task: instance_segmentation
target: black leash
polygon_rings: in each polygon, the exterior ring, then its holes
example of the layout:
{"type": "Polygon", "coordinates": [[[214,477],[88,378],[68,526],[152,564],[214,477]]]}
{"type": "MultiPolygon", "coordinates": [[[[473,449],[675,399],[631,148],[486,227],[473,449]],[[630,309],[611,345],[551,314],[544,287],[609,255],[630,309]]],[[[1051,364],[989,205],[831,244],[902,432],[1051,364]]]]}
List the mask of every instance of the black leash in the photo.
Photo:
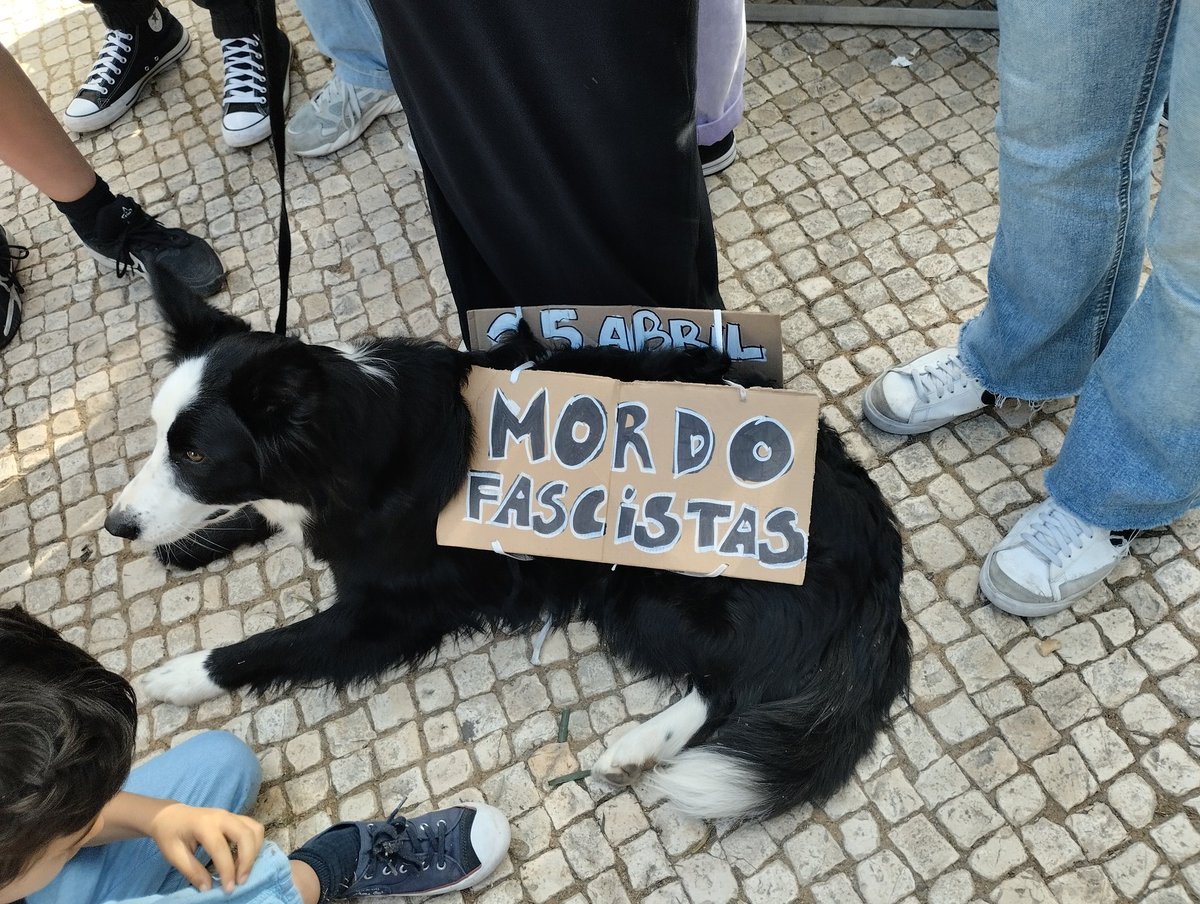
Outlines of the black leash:
{"type": "Polygon", "coordinates": [[[287,326],[288,287],[292,250],[284,181],[285,165],[285,133],[284,88],[289,75],[288,67],[282,68],[283,80],[279,81],[276,74],[279,70],[279,50],[276,37],[278,30],[274,0],[254,0],[266,75],[269,116],[271,127],[271,140],[280,192],[279,235],[278,261],[280,293],[279,308],[274,330],[277,335],[285,335],[287,326]]]}

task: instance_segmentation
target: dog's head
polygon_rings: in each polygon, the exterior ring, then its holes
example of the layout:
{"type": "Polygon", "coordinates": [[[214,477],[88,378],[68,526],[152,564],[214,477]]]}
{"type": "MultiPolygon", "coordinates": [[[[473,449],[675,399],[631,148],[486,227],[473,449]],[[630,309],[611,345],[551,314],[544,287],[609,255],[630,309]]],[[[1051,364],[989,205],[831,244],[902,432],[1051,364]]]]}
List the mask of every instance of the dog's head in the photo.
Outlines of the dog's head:
{"type": "Polygon", "coordinates": [[[172,349],[178,365],[163,383],[152,404],[151,413],[156,430],[155,445],[148,459],[119,495],[106,520],[105,528],[114,535],[160,545],[180,540],[250,502],[278,498],[272,487],[271,464],[295,451],[303,441],[306,424],[321,396],[321,371],[311,348],[294,339],[251,331],[244,322],[211,308],[202,300],[174,294],[166,299],[156,284],[156,294],[172,332],[172,349]]]}

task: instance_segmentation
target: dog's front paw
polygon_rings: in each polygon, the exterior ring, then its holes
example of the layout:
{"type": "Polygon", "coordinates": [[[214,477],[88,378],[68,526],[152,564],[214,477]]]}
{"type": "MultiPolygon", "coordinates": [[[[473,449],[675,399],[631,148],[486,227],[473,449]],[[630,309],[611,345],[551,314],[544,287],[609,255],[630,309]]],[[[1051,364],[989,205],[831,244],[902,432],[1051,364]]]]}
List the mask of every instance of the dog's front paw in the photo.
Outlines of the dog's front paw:
{"type": "Polygon", "coordinates": [[[225,691],[212,680],[207,669],[208,651],[199,651],[177,657],[154,669],[143,679],[143,687],[149,698],[182,706],[190,706],[218,696],[225,691]]]}
{"type": "Polygon", "coordinates": [[[271,524],[253,507],[246,506],[226,515],[221,515],[217,521],[173,543],[161,545],[155,548],[155,555],[163,565],[177,567],[187,570],[195,570],[229,555],[241,546],[264,541],[277,532],[277,528],[271,524]]]}
{"type": "Polygon", "coordinates": [[[226,550],[206,545],[190,537],[176,542],[155,547],[155,556],[164,566],[175,567],[190,571],[203,567],[229,554],[226,550]]]}

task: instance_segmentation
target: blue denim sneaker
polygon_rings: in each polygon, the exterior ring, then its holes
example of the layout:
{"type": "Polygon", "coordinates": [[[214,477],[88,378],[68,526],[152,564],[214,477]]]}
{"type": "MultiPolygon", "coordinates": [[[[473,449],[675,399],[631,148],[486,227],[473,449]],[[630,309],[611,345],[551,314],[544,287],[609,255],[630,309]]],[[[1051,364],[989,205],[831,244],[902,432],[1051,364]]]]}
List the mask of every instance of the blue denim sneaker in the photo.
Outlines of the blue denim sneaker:
{"type": "Polygon", "coordinates": [[[329,828],[324,835],[350,826],[357,827],[359,842],[358,860],[351,878],[328,896],[334,900],[371,896],[411,896],[434,895],[466,889],[481,882],[496,869],[506,854],[511,836],[507,821],[502,812],[481,802],[436,811],[413,818],[400,817],[396,810],[385,821],[342,823],[329,828]]]}

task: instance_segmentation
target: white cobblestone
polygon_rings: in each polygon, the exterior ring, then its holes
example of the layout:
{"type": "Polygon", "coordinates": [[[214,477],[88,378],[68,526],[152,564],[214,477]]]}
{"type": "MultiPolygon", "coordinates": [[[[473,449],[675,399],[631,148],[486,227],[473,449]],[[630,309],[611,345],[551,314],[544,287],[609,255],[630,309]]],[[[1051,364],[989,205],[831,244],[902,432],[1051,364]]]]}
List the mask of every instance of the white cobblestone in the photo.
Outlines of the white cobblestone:
{"type": "MultiPolygon", "coordinates": [[[[286,848],[337,820],[479,796],[502,808],[514,822],[514,846],[496,879],[461,899],[492,904],[694,904],[698,901],[937,904],[1133,901],[1172,904],[1200,895],[1196,818],[1200,813],[1200,518],[1194,512],[1136,545],[1107,582],[1058,617],[1022,621],[978,600],[977,569],[988,548],[1043,491],[1043,471],[1060,449],[1073,403],[1005,407],[907,441],[859,425],[863,388],[889,364],[949,342],[985,296],[986,265],[997,217],[995,33],[755,25],[749,31],[745,122],[738,128],[739,161],[709,182],[726,304],[781,313],[788,378],[823,395],[826,417],[897,507],[907,553],[903,594],[915,651],[912,698],[848,786],[819,808],[803,807],[761,825],[705,827],[638,795],[573,783],[550,792],[533,777],[528,758],[554,740],[560,710],[571,707],[569,752],[586,767],[615,728],[661,709],[662,690],[611,664],[594,629],[577,623],[550,637],[535,668],[528,636],[473,637],[444,647],[435,662],[348,690],[224,696],[191,710],[143,703],[139,758],[197,729],[227,726],[256,744],[266,781],[256,811],[286,848]],[[889,65],[901,53],[915,60],[911,70],[889,65]]],[[[155,443],[148,402],[167,372],[164,335],[143,283],[129,284],[87,262],[48,202],[0,167],[0,222],[34,252],[23,266],[27,323],[0,366],[0,605],[21,604],[135,679],[165,659],[305,617],[332,598],[329,570],[278,538],[189,576],[101,530],[107,506],[155,443]]],[[[421,184],[402,161],[403,117],[387,117],[340,155],[288,165],[294,231],[306,251],[293,260],[294,330],[308,340],[346,339],[374,331],[458,342],[457,318],[421,184]]],[[[273,193],[266,145],[232,154],[215,137],[221,58],[203,11],[175,8],[194,38],[181,70],[163,73],[125,120],[74,140],[113,187],[136,193],[150,211],[210,237],[229,270],[230,291],[216,302],[263,325],[274,252],[266,213],[273,193]]],[[[40,0],[0,11],[0,36],[57,111],[68,101],[101,39],[94,12],[64,0],[40,0]]],[[[324,80],[328,69],[292,3],[279,14],[297,49],[292,110],[324,80]]]]}
{"type": "Polygon", "coordinates": [[[895,854],[890,851],[884,850],[858,865],[856,872],[859,890],[865,904],[893,904],[915,890],[915,882],[911,872],[895,854]]]}

